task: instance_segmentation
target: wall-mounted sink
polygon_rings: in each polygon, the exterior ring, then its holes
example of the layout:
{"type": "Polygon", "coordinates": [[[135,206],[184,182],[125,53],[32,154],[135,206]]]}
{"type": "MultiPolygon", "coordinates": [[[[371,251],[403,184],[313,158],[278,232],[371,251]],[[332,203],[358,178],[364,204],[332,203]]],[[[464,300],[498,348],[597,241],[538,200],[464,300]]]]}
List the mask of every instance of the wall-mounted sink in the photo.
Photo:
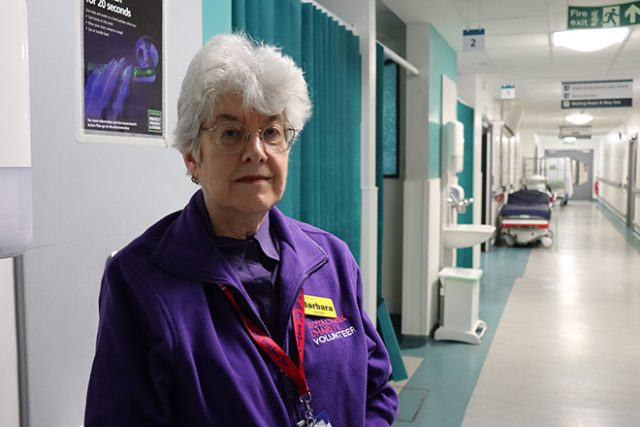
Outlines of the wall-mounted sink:
{"type": "Polygon", "coordinates": [[[460,248],[469,247],[481,243],[490,238],[495,230],[495,226],[482,224],[457,224],[444,227],[442,231],[443,245],[448,248],[460,248]]]}

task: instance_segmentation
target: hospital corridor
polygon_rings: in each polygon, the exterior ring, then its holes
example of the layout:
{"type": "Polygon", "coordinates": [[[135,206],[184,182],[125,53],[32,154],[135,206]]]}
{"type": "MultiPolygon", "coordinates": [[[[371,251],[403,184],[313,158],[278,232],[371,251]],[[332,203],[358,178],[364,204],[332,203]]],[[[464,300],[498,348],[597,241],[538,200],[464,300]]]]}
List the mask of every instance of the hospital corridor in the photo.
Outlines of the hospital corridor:
{"type": "Polygon", "coordinates": [[[483,255],[484,282],[480,297],[480,313],[490,328],[482,341],[480,353],[470,352],[465,344],[457,344],[457,348],[447,350],[435,341],[425,348],[404,351],[415,373],[403,387],[399,426],[452,426],[475,427],[498,426],[632,426],[637,424],[640,389],[640,372],[636,362],[640,344],[633,338],[640,323],[638,276],[640,265],[640,244],[611,215],[593,203],[578,202],[566,207],[556,213],[553,228],[558,240],[551,251],[541,248],[501,248],[483,255]]]}
{"type": "Polygon", "coordinates": [[[297,427],[639,427],[640,419],[640,0],[32,0],[2,0],[0,19],[0,377],[0,427],[297,427]]]}

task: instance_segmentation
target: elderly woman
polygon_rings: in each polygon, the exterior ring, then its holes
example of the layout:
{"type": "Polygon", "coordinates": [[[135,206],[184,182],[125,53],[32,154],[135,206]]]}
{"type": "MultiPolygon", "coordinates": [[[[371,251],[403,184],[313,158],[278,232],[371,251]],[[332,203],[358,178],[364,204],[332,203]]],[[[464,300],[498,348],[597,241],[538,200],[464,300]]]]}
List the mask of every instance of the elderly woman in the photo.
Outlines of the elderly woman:
{"type": "Polygon", "coordinates": [[[390,365],[384,345],[363,309],[360,271],[346,245],[331,234],[287,217],[275,207],[285,190],[289,149],[310,116],[311,106],[303,73],[292,60],[270,45],[257,45],[240,35],[223,35],[213,38],[193,59],[184,79],[178,104],[178,120],[175,145],[181,152],[192,181],[202,187],[183,210],[163,218],[113,257],[105,269],[100,296],[100,319],[95,356],[88,390],[85,426],[179,426],[186,427],[331,425],[335,427],[388,426],[394,421],[398,398],[389,383],[390,365]]]}

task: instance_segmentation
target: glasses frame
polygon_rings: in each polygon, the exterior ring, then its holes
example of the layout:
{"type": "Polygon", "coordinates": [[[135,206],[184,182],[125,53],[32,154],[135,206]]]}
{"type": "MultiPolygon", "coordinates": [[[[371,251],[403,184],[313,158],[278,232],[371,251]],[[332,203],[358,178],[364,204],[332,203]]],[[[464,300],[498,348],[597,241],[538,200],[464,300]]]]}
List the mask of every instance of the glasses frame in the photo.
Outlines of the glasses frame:
{"type": "MultiPolygon", "coordinates": [[[[201,127],[199,131],[208,133],[215,144],[224,151],[229,154],[236,154],[242,152],[246,147],[252,135],[257,133],[262,144],[265,150],[266,151],[273,154],[279,154],[289,151],[296,137],[298,130],[286,122],[282,122],[284,133],[285,131],[284,139],[285,137],[286,147],[281,150],[275,150],[274,146],[265,143],[263,135],[264,129],[259,128],[257,129],[250,129],[240,122],[230,121],[224,121],[210,128],[205,128],[201,127]],[[231,123],[237,123],[243,128],[247,130],[247,132],[243,143],[238,145],[237,150],[228,151],[219,144],[213,134],[220,127],[231,123]],[[287,139],[287,132],[291,132],[291,137],[287,139]]],[[[273,122],[266,126],[267,128],[277,122],[273,122]]]]}

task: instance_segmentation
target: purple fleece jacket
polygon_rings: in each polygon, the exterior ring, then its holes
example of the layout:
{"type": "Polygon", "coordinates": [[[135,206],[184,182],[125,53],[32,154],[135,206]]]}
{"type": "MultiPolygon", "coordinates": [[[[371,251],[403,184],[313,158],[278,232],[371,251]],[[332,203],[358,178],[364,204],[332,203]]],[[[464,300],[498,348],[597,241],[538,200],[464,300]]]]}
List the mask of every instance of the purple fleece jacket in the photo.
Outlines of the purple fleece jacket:
{"type": "MultiPolygon", "coordinates": [[[[99,299],[100,319],[95,354],[88,389],[84,427],[165,426],[184,427],[293,426],[304,416],[291,382],[254,343],[233,308],[220,289],[220,283],[229,286],[247,314],[262,326],[258,313],[235,273],[215,244],[202,195],[199,190],[184,209],[160,220],[118,253],[106,266],[99,299]]],[[[316,413],[326,411],[333,427],[388,426],[392,424],[397,408],[397,395],[388,383],[390,364],[385,347],[362,307],[362,287],[359,269],[346,244],[329,233],[284,216],[276,207],[270,211],[270,223],[279,242],[281,260],[278,287],[280,336],[285,338],[280,345],[295,359],[296,350],[292,332],[291,311],[300,289],[307,295],[331,298],[338,315],[335,319],[306,316],[304,368],[313,398],[312,404],[316,413]]]]}

